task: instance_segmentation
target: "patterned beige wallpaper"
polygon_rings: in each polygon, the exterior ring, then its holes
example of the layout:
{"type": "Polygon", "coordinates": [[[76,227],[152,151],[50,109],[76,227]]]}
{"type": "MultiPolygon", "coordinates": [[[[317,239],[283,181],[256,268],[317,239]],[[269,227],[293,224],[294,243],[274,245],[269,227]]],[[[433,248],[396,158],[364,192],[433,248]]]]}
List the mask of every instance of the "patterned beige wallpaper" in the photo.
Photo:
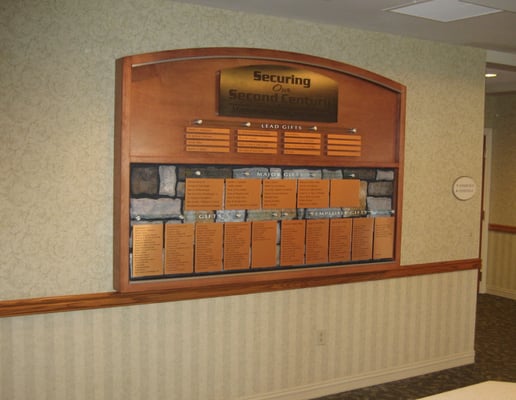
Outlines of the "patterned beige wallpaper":
{"type": "Polygon", "coordinates": [[[323,395],[471,363],[474,358],[474,342],[476,271],[470,270],[441,274],[240,296],[231,296],[208,299],[0,319],[0,399],[5,400],[143,400],[278,400],[313,399],[323,395]],[[327,344],[318,346],[316,336],[320,329],[326,333],[327,344]]]}
{"type": "Polygon", "coordinates": [[[169,0],[90,0],[3,0],[0,11],[0,83],[0,169],[2,173],[0,179],[0,299],[6,299],[112,291],[112,211],[114,64],[116,58],[126,55],[174,48],[221,46],[259,47],[301,52],[335,59],[382,74],[407,86],[406,153],[403,218],[402,263],[407,264],[477,257],[480,196],[464,203],[454,199],[450,191],[453,180],[460,175],[470,175],[480,184],[484,98],[483,89],[484,52],[480,50],[292,20],[250,15],[176,3],[169,0]]]}
{"type": "Polygon", "coordinates": [[[505,225],[516,226],[516,138],[516,94],[500,94],[487,96],[486,101],[486,128],[492,128],[492,161],[490,207],[489,223],[505,225]]]}

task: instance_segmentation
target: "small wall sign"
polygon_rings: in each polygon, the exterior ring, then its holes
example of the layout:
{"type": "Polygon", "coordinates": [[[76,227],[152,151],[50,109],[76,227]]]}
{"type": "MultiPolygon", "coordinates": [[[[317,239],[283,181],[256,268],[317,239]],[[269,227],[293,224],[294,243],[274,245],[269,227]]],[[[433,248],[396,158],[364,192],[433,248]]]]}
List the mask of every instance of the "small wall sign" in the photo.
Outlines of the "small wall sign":
{"type": "Polygon", "coordinates": [[[467,176],[461,176],[456,179],[453,184],[452,190],[453,194],[457,199],[462,201],[469,200],[473,197],[476,191],[476,183],[471,177],[467,176]]]}

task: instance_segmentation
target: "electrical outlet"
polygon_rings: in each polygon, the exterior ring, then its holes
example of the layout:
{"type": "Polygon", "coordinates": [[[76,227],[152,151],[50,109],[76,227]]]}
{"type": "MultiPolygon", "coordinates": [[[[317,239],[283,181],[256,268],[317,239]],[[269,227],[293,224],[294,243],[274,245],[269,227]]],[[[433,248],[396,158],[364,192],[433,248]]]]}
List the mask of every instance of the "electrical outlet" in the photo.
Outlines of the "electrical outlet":
{"type": "Polygon", "coordinates": [[[317,345],[326,345],[327,343],[327,331],[325,330],[317,330],[316,333],[316,341],[317,345]]]}

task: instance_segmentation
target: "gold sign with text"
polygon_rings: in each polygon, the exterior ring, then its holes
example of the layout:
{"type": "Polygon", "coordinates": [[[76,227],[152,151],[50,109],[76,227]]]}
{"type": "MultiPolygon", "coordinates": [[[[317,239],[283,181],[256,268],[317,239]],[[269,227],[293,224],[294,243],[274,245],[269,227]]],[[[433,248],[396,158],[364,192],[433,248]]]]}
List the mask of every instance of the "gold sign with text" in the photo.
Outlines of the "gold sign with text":
{"type": "Polygon", "coordinates": [[[223,116],[265,118],[321,122],[337,122],[338,98],[338,85],[336,81],[313,71],[295,68],[283,65],[250,65],[239,67],[222,69],[220,73],[219,90],[219,103],[218,115],[223,116]]]}

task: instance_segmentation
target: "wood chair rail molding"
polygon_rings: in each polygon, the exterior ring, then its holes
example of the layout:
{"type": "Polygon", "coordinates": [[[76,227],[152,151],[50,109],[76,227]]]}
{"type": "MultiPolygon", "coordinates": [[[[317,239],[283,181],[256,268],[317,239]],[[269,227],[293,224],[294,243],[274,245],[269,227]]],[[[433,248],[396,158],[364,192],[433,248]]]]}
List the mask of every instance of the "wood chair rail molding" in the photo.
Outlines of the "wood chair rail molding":
{"type": "Polygon", "coordinates": [[[59,312],[75,311],[156,303],[224,296],[249,294],[263,292],[296,289],[376,280],[391,279],[429,274],[453,272],[480,269],[481,259],[467,259],[462,260],[428,263],[404,266],[394,269],[387,270],[344,272],[340,275],[330,276],[324,276],[308,279],[292,279],[278,280],[272,283],[261,283],[257,284],[252,282],[234,285],[223,285],[212,287],[204,287],[170,290],[163,290],[129,293],[111,292],[26,299],[0,301],[0,317],[8,317],[59,312]]]}
{"type": "Polygon", "coordinates": [[[514,234],[516,233],[516,226],[505,225],[497,224],[489,224],[488,228],[490,232],[491,231],[496,232],[500,232],[514,234]]]}

